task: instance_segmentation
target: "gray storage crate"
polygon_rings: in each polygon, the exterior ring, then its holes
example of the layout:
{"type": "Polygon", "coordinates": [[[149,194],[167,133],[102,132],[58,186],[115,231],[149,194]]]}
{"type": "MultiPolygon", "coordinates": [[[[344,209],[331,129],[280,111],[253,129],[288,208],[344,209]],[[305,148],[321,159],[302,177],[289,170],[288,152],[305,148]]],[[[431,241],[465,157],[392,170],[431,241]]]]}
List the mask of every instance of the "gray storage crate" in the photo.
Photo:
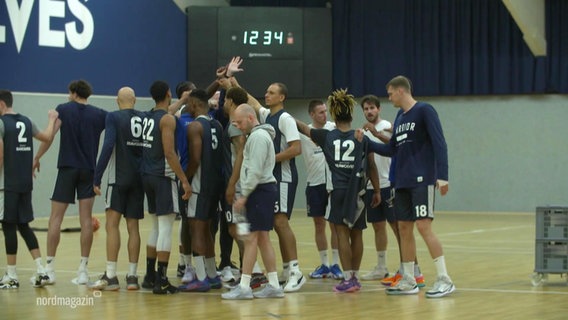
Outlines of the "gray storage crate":
{"type": "Polygon", "coordinates": [[[557,240],[561,241],[565,240],[568,241],[568,207],[537,207],[536,212],[536,240],[557,240]]]}
{"type": "Polygon", "coordinates": [[[568,207],[552,206],[536,207],[536,228],[535,251],[535,269],[532,278],[532,283],[536,286],[541,284],[548,279],[548,274],[564,274],[568,273],[568,207]]]}

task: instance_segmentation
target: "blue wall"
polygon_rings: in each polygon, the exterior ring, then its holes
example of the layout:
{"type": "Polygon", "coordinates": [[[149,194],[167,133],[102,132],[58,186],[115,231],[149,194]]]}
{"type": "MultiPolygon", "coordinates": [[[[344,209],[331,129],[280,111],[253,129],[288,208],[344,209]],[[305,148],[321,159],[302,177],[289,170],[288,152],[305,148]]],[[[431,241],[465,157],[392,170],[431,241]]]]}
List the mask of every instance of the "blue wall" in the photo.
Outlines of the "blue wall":
{"type": "Polygon", "coordinates": [[[95,94],[114,95],[120,86],[128,85],[145,96],[152,82],[158,79],[165,80],[173,87],[180,81],[185,80],[186,68],[186,15],[170,0],[164,1],[148,0],[126,1],[93,0],[89,1],[69,0],[0,0],[0,60],[2,64],[2,75],[0,79],[0,87],[15,91],[61,93],[66,93],[70,80],[84,78],[92,84],[95,94]],[[21,23],[25,28],[14,29],[11,25],[17,21],[25,22],[29,18],[27,24],[21,23]]]}

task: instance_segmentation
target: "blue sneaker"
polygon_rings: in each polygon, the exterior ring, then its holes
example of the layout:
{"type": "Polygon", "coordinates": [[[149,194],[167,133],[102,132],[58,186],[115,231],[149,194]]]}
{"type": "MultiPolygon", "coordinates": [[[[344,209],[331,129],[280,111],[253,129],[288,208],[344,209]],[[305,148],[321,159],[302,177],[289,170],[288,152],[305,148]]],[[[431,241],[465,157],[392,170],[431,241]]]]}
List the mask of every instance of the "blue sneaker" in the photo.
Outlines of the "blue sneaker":
{"type": "Polygon", "coordinates": [[[313,271],[313,272],[309,274],[310,278],[318,279],[331,277],[332,275],[329,267],[323,264],[319,266],[313,271]]]}
{"type": "Polygon", "coordinates": [[[184,284],[178,287],[178,289],[182,292],[206,292],[210,290],[211,286],[208,280],[204,279],[203,281],[199,281],[198,279],[194,279],[194,280],[186,284],[184,284]]]}
{"type": "Polygon", "coordinates": [[[222,284],[220,276],[216,276],[213,278],[207,278],[207,281],[212,289],[218,289],[222,288],[222,284]]]}
{"type": "Polygon", "coordinates": [[[330,271],[332,275],[333,278],[338,280],[340,279],[344,279],[344,276],[342,271],[338,264],[335,264],[330,267],[330,271]]]}

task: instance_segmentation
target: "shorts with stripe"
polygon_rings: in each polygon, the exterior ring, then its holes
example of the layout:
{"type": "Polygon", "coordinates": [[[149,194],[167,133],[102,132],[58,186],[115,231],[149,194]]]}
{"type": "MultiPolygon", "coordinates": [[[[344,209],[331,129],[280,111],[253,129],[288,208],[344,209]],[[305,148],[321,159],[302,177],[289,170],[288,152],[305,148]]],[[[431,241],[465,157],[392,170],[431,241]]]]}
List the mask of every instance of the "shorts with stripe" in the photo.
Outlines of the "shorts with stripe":
{"type": "Polygon", "coordinates": [[[247,218],[250,224],[250,231],[268,231],[273,230],[275,209],[277,208],[278,191],[275,183],[268,183],[266,184],[261,184],[257,185],[254,191],[249,195],[245,206],[247,218]]]}
{"type": "MultiPolygon", "coordinates": [[[[227,223],[234,224],[246,220],[245,216],[242,215],[244,210],[241,212],[237,212],[234,208],[232,204],[228,204],[224,195],[223,193],[220,200],[221,204],[222,212],[225,220],[227,223]]],[[[243,196],[238,192],[235,194],[235,198],[239,198],[243,196]]]]}
{"type": "Polygon", "coordinates": [[[219,194],[212,195],[200,194],[193,193],[190,197],[188,203],[188,218],[192,218],[202,220],[209,220],[218,221],[218,211],[220,198],[219,194]]]}
{"type": "Polygon", "coordinates": [[[297,186],[297,183],[278,182],[277,185],[279,197],[278,202],[279,209],[278,209],[277,213],[285,213],[289,219],[290,219],[294,204],[297,186]]]}
{"type": "Polygon", "coordinates": [[[31,192],[17,192],[2,190],[0,193],[0,221],[8,223],[28,223],[34,220],[33,214],[31,192]]]}
{"type": "MultiPolygon", "coordinates": [[[[330,195],[330,212],[326,219],[330,222],[336,224],[341,224],[346,225],[343,221],[345,214],[343,211],[343,206],[346,199],[347,189],[334,189],[330,195]]],[[[363,230],[367,228],[365,216],[365,211],[364,209],[360,216],[356,221],[352,229],[356,229],[363,230]]],[[[361,203],[364,199],[360,199],[361,203]]]]}
{"type": "Polygon", "coordinates": [[[381,222],[386,220],[390,223],[396,222],[396,218],[394,212],[394,190],[392,187],[380,188],[381,200],[379,205],[375,208],[371,207],[372,198],[375,190],[369,189],[366,191],[365,200],[365,204],[367,211],[367,222],[372,223],[381,222]]]}
{"type": "Polygon", "coordinates": [[[322,217],[326,216],[329,211],[329,205],[328,207],[329,199],[329,194],[326,187],[326,183],[314,186],[307,186],[305,191],[307,208],[307,215],[310,217],[322,217]]]}
{"type": "Polygon", "coordinates": [[[75,193],[78,200],[91,198],[95,196],[93,185],[94,174],[92,170],[86,169],[81,169],[66,167],[62,168],[59,168],[54,189],[51,200],[64,203],[75,203],[75,193]]]}
{"type": "Polygon", "coordinates": [[[179,210],[178,191],[176,181],[164,176],[144,175],[142,178],[144,191],[146,195],[148,206],[148,212],[151,214],[162,215],[173,214],[171,213],[177,214],[179,210]]]}
{"type": "Polygon", "coordinates": [[[406,188],[396,189],[394,205],[396,219],[402,221],[414,221],[422,219],[434,219],[434,185],[428,185],[426,186],[420,186],[413,188],[406,188]]]}
{"type": "Polygon", "coordinates": [[[144,190],[141,183],[128,186],[118,185],[109,185],[107,189],[105,200],[106,204],[106,209],[110,209],[122,214],[125,218],[138,219],[143,219],[144,215],[144,190]]]}

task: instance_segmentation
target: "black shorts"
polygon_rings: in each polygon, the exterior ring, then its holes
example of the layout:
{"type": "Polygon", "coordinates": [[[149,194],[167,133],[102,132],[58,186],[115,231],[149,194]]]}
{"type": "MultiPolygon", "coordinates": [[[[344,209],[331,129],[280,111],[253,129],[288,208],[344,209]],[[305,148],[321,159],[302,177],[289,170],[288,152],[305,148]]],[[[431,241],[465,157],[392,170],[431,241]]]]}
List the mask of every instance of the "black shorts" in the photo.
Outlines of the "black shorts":
{"type": "Polygon", "coordinates": [[[59,168],[53,194],[51,200],[59,202],[72,204],[75,203],[75,193],[77,200],[86,199],[94,197],[95,195],[93,187],[93,178],[94,174],[92,170],[86,169],[81,169],[67,167],[63,168],[59,168]]]}
{"type": "Polygon", "coordinates": [[[365,204],[367,211],[367,222],[372,223],[381,222],[386,220],[390,223],[396,222],[396,218],[394,212],[394,189],[390,187],[380,188],[381,198],[381,203],[375,208],[371,207],[371,203],[374,192],[374,190],[370,189],[367,190],[365,198],[365,204]]]}
{"type": "Polygon", "coordinates": [[[274,214],[276,214],[278,194],[277,188],[275,183],[268,183],[266,184],[259,184],[251,194],[249,195],[245,206],[246,210],[246,216],[250,225],[250,231],[269,231],[273,229],[274,223],[274,214]]]}
{"type": "Polygon", "coordinates": [[[0,221],[8,223],[28,223],[34,220],[33,214],[31,192],[15,192],[2,190],[4,191],[0,191],[0,221]]]}
{"type": "Polygon", "coordinates": [[[394,206],[396,219],[402,221],[414,221],[422,219],[434,219],[434,194],[435,189],[433,185],[429,185],[427,186],[421,186],[409,189],[396,189],[395,194],[395,199],[394,206]]]}
{"type": "Polygon", "coordinates": [[[307,215],[310,217],[322,217],[326,216],[329,208],[328,204],[329,194],[325,184],[315,186],[307,186],[305,191],[307,208],[307,215]]]}
{"type": "Polygon", "coordinates": [[[202,220],[209,220],[218,221],[218,213],[220,198],[219,194],[212,195],[196,194],[192,194],[188,202],[188,217],[197,219],[202,220]]]}
{"type": "Polygon", "coordinates": [[[144,215],[144,191],[141,183],[137,184],[134,184],[130,186],[114,185],[109,185],[106,194],[106,209],[111,209],[121,214],[126,218],[139,219],[143,219],[144,215]]]}
{"type": "MultiPolygon", "coordinates": [[[[346,225],[343,221],[344,216],[343,207],[344,202],[346,199],[346,189],[334,189],[330,196],[330,213],[327,219],[330,222],[336,224],[341,224],[346,225]]],[[[365,219],[365,211],[364,209],[360,216],[356,221],[352,228],[353,229],[358,229],[363,230],[367,227],[365,219]]]]}
{"type": "Polygon", "coordinates": [[[144,175],[142,178],[144,191],[147,198],[148,208],[148,212],[152,214],[160,215],[175,214],[179,213],[178,189],[177,186],[176,181],[164,176],[144,175]]]}
{"type": "MultiPolygon", "coordinates": [[[[223,217],[227,223],[233,224],[242,221],[247,218],[242,217],[242,213],[243,215],[246,210],[243,210],[243,212],[237,212],[233,209],[233,205],[228,204],[226,200],[224,193],[221,197],[220,202],[221,207],[223,215],[223,217]]],[[[238,191],[236,194],[236,198],[242,197],[241,196],[241,195],[238,191]]]]}

